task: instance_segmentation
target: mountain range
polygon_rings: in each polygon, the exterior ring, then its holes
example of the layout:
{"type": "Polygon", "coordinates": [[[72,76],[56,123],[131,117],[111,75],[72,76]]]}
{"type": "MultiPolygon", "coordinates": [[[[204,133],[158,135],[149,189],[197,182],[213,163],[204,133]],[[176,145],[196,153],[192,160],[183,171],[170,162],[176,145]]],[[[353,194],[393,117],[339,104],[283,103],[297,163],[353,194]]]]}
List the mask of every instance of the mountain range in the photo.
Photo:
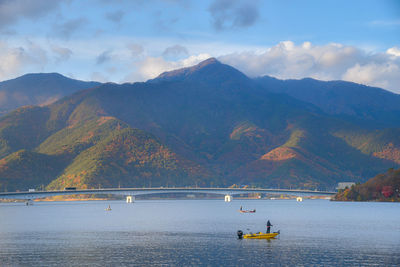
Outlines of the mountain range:
{"type": "MultiPolygon", "coordinates": [[[[349,181],[362,182],[392,167],[397,168],[400,164],[400,96],[381,89],[342,81],[325,82],[311,79],[295,80],[280,80],[270,77],[250,78],[234,68],[211,58],[195,66],[164,73],[158,77],[143,83],[108,84],[93,84],[81,89],[65,86],[65,92],[73,93],[47,105],[21,107],[0,117],[0,192],[42,187],[49,189],[61,189],[67,186],[75,186],[81,188],[163,186],[229,186],[233,184],[268,187],[322,189],[333,189],[338,182],[349,181]]],[[[35,77],[38,84],[51,73],[35,77]]]]}
{"type": "Polygon", "coordinates": [[[101,84],[97,82],[87,82],[71,79],[57,73],[38,73],[36,74],[27,74],[15,79],[0,82],[0,114],[5,114],[21,106],[28,105],[46,105],[54,102],[63,97],[71,94],[79,90],[90,88],[101,84]]]}

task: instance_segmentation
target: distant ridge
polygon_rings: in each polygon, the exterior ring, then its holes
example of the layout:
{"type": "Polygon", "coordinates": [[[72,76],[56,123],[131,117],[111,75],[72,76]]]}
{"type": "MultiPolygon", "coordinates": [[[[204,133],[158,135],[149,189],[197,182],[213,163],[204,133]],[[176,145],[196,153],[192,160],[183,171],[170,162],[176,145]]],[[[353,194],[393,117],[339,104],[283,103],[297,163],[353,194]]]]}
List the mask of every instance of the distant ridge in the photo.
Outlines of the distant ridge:
{"type": "Polygon", "coordinates": [[[259,85],[269,92],[278,93],[284,93],[302,101],[310,103],[317,106],[329,114],[346,116],[369,122],[373,121],[376,125],[385,126],[395,126],[400,125],[400,95],[380,88],[367,86],[351,82],[343,81],[321,81],[310,78],[306,78],[298,80],[280,80],[267,76],[254,79],[259,85]]]}
{"type": "Polygon", "coordinates": [[[0,82],[0,113],[5,113],[21,106],[30,105],[44,105],[49,104],[63,97],[71,94],[77,91],[101,85],[97,82],[86,82],[68,78],[58,73],[32,73],[30,74],[26,74],[17,78],[0,82]]]}

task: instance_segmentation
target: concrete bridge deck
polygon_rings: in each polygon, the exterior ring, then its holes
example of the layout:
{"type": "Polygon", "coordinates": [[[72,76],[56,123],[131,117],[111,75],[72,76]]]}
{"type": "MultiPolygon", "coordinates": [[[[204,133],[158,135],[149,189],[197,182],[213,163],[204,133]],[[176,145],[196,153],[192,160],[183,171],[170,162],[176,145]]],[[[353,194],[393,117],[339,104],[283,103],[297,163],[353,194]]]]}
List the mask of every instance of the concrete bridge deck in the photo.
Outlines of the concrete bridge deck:
{"type": "Polygon", "coordinates": [[[46,191],[20,192],[4,192],[0,193],[0,199],[21,199],[30,200],[54,196],[65,195],[88,194],[106,194],[121,195],[133,197],[140,195],[167,193],[185,193],[194,194],[198,193],[213,194],[218,194],[228,196],[243,194],[259,193],[264,194],[281,194],[299,196],[332,196],[336,194],[336,192],[322,191],[304,190],[282,189],[247,188],[196,188],[182,187],[166,188],[160,187],[162,188],[118,188],[96,189],[86,189],[46,191]]]}

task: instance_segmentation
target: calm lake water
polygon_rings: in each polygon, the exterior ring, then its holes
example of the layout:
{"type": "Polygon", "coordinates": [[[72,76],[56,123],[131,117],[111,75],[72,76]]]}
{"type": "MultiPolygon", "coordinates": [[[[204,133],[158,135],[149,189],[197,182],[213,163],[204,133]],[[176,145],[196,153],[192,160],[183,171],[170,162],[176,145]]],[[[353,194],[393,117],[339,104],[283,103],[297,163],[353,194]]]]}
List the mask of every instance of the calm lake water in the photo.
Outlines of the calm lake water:
{"type": "Polygon", "coordinates": [[[32,206],[25,206],[21,203],[0,203],[0,266],[181,266],[400,266],[400,203],[356,203],[332,202],[325,200],[306,200],[299,202],[292,200],[241,200],[235,199],[229,203],[219,200],[139,200],[130,205],[122,201],[61,202],[37,202],[32,206]],[[265,225],[268,218],[274,226],[273,231],[281,230],[280,238],[273,240],[237,240],[236,231],[240,229],[246,232],[265,231],[265,225]],[[242,214],[237,211],[241,205],[247,209],[257,209],[256,214],[242,214]],[[110,203],[112,211],[104,211],[110,203]]]}

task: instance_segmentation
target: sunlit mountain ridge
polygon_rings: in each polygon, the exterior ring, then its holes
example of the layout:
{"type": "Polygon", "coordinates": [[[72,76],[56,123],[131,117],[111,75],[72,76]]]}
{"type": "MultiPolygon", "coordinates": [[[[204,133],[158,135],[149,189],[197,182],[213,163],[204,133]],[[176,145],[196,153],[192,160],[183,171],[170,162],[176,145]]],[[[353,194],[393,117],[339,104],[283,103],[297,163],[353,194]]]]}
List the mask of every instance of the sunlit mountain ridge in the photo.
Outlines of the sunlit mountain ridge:
{"type": "Polygon", "coordinates": [[[49,105],[38,107],[31,106],[19,108],[0,118],[0,190],[18,190],[43,186],[53,190],[75,185],[81,188],[151,186],[226,186],[237,184],[270,187],[288,187],[333,189],[337,182],[348,181],[362,182],[379,173],[400,165],[400,129],[396,117],[398,96],[381,89],[343,82],[324,82],[313,80],[299,80],[283,81],[268,77],[252,79],[230,66],[221,63],[215,59],[210,59],[195,66],[162,74],[157,78],[144,83],[122,84],[97,84],[91,88],[76,92],[49,105]],[[25,184],[14,183],[18,179],[23,181],[28,172],[15,172],[22,166],[34,169],[36,174],[43,171],[43,180],[27,179],[25,184]],[[35,162],[47,157],[63,161],[59,164],[53,164],[52,178],[48,177],[48,166],[35,162]],[[374,99],[375,106],[370,106],[368,101],[353,99],[357,95],[364,99],[374,99]],[[26,153],[37,156],[23,157],[26,153]],[[359,90],[364,90],[364,95],[358,94],[359,90]]]}

